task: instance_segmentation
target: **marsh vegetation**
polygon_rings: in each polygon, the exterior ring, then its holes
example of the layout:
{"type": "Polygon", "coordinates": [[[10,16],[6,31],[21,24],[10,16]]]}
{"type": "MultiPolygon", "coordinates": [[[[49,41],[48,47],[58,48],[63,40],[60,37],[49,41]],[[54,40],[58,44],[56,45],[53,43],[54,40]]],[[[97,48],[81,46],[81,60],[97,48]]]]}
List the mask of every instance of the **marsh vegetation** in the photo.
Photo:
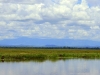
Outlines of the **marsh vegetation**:
{"type": "Polygon", "coordinates": [[[0,48],[0,56],[1,60],[33,60],[37,59],[35,60],[40,59],[38,60],[42,59],[40,60],[53,59],[61,59],[76,58],[83,58],[87,59],[90,58],[88,59],[92,58],[90,59],[95,58],[100,58],[100,50],[98,49],[99,50],[93,49],[39,49],[25,48],[0,48]]]}

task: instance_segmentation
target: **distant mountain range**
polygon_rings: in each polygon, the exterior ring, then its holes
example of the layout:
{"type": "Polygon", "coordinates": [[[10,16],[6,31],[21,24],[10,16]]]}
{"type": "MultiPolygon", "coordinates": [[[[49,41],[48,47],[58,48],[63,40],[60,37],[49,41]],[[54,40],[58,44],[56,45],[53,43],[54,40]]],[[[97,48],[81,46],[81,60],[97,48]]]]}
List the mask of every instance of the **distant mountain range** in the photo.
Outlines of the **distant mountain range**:
{"type": "Polygon", "coordinates": [[[45,47],[58,47],[60,46],[54,45],[45,45],[45,47]]]}
{"type": "Polygon", "coordinates": [[[41,39],[27,38],[19,38],[15,39],[5,40],[0,40],[0,46],[22,46],[26,47],[24,46],[35,47],[65,47],[63,46],[72,47],[100,47],[100,41],[85,40],[81,40],[67,39],[41,39]]]}

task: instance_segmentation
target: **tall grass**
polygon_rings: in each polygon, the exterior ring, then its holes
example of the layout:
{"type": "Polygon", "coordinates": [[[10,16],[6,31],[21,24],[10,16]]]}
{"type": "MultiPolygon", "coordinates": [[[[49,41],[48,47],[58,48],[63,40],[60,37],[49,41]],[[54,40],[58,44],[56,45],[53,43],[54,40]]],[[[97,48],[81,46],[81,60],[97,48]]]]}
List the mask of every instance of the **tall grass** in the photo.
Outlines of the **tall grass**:
{"type": "Polygon", "coordinates": [[[33,60],[37,59],[41,60],[52,59],[57,59],[72,58],[88,58],[86,59],[90,58],[88,59],[93,58],[100,58],[100,50],[97,50],[93,49],[95,50],[91,49],[93,50],[88,49],[90,50],[86,49],[30,49],[20,48],[22,49],[18,48],[17,49],[11,48],[0,48],[0,59],[3,60],[33,60]]]}

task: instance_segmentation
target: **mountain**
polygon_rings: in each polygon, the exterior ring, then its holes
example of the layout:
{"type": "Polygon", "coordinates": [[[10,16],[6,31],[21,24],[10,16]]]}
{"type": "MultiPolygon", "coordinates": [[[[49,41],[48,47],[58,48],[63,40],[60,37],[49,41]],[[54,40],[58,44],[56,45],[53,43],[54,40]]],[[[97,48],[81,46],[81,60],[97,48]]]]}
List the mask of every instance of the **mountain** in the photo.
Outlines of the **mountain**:
{"type": "Polygon", "coordinates": [[[45,47],[57,47],[59,46],[53,45],[45,45],[45,47]]]}
{"type": "Polygon", "coordinates": [[[63,46],[76,47],[100,47],[100,41],[85,40],[81,40],[67,39],[43,39],[29,38],[19,38],[15,39],[11,39],[7,40],[8,39],[4,40],[0,40],[0,46],[21,46],[19,45],[24,46],[38,46],[42,47],[43,46],[50,47],[54,47],[61,46],[59,47],[63,46]]]}

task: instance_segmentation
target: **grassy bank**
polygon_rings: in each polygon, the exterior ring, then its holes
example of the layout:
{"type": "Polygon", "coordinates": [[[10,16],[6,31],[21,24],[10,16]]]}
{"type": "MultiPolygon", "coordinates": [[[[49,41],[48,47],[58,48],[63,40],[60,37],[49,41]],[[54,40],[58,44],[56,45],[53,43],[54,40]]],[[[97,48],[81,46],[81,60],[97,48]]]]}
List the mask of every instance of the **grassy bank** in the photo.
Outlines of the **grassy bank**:
{"type": "Polygon", "coordinates": [[[100,58],[100,50],[91,49],[93,50],[87,49],[34,49],[20,48],[15,49],[17,48],[0,48],[0,59],[3,60],[30,60],[41,59],[45,60],[46,59],[57,59],[72,58],[85,58],[87,59],[90,58],[88,59],[93,58],[100,58]]]}

